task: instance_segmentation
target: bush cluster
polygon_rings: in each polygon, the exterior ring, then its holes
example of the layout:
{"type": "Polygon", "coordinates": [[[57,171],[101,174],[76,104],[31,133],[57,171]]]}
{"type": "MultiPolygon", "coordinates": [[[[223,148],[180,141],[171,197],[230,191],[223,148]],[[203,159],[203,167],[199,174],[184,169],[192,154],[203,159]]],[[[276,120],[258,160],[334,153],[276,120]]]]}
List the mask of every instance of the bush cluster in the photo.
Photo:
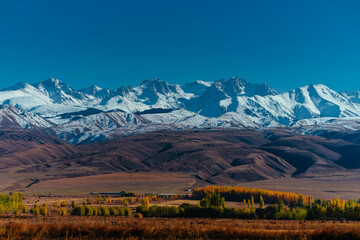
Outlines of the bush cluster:
{"type": "Polygon", "coordinates": [[[76,206],[73,210],[71,214],[73,215],[84,216],[129,216],[132,214],[132,210],[130,208],[124,207],[126,208],[116,207],[109,207],[105,206],[95,207],[88,205],[82,206],[84,205],[80,206],[76,206]]]}
{"type": "MultiPolygon", "coordinates": [[[[9,195],[0,193],[0,214],[7,213],[12,213],[17,214],[22,211],[23,211],[24,207],[23,203],[22,205],[22,200],[23,196],[22,193],[10,193],[9,195]]],[[[26,210],[26,205],[25,208],[26,210]]]]}

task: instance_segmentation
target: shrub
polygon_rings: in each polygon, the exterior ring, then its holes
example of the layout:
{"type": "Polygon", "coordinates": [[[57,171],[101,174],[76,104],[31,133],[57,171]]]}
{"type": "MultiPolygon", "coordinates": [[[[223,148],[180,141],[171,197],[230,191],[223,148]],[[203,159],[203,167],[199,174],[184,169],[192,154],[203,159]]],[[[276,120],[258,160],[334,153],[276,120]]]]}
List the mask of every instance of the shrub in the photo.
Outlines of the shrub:
{"type": "Polygon", "coordinates": [[[20,214],[20,210],[19,209],[15,209],[13,212],[14,215],[17,216],[20,214]]]}
{"type": "Polygon", "coordinates": [[[85,207],[83,206],[78,206],[74,208],[72,214],[75,215],[81,216],[85,216],[85,207]]]}
{"type": "Polygon", "coordinates": [[[40,215],[40,210],[38,206],[36,205],[35,204],[34,209],[33,207],[30,211],[35,217],[39,215],[40,215]]]}
{"type": "Polygon", "coordinates": [[[116,207],[116,208],[118,211],[118,215],[121,216],[125,216],[125,209],[120,207],[116,207]]]}
{"type": "Polygon", "coordinates": [[[110,207],[109,209],[109,213],[111,216],[115,216],[119,215],[119,211],[115,208],[114,207],[110,207]]]}
{"type": "Polygon", "coordinates": [[[93,210],[93,216],[98,216],[99,214],[99,209],[94,207],[93,210]]]}
{"type": "Polygon", "coordinates": [[[47,206],[41,206],[39,210],[40,215],[41,215],[45,217],[47,215],[48,211],[49,210],[45,207],[47,206]]]}
{"type": "Polygon", "coordinates": [[[67,215],[67,211],[66,208],[63,207],[58,210],[58,214],[61,216],[66,216],[67,215]]]}
{"type": "Polygon", "coordinates": [[[85,215],[88,216],[92,216],[93,215],[93,211],[94,211],[92,206],[86,205],[85,208],[85,215]]]}
{"type": "Polygon", "coordinates": [[[131,216],[132,214],[132,210],[130,208],[126,207],[124,210],[125,217],[126,216],[131,216]]]}
{"type": "MultiPolygon", "coordinates": [[[[145,208],[143,205],[139,205],[138,207],[137,205],[136,211],[137,213],[141,213],[144,217],[150,217],[150,210],[145,208]]],[[[152,208],[153,210],[153,205],[152,208]]]]}
{"type": "Polygon", "coordinates": [[[141,213],[137,213],[133,216],[136,218],[143,218],[143,215],[141,213]]]}
{"type": "Polygon", "coordinates": [[[23,213],[27,213],[27,208],[26,204],[22,204],[21,207],[22,214],[23,213]]]}
{"type": "Polygon", "coordinates": [[[109,216],[110,215],[109,208],[105,206],[100,206],[99,211],[99,215],[104,216],[109,216]]]}

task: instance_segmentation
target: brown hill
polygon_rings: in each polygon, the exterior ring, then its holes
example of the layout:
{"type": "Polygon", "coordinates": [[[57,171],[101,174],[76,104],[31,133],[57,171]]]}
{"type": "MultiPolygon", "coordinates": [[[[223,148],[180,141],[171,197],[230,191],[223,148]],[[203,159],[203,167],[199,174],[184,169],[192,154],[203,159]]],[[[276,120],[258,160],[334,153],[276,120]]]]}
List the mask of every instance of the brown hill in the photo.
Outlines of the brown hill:
{"type": "Polygon", "coordinates": [[[191,172],[198,180],[219,184],[235,184],[240,182],[261,180],[289,176],[303,176],[309,173],[320,173],[338,171],[344,171],[344,166],[337,164],[338,160],[342,158],[345,150],[358,147],[359,146],[342,140],[331,140],[320,137],[310,136],[302,136],[288,133],[276,138],[268,138],[269,135],[255,131],[169,131],[148,133],[102,143],[88,145],[92,150],[80,152],[76,157],[83,167],[97,167],[106,172],[123,171],[127,172],[142,171],[191,172]]]}
{"type": "Polygon", "coordinates": [[[71,145],[61,140],[57,137],[52,135],[40,132],[27,130],[5,129],[0,129],[0,168],[4,169],[5,168],[38,164],[42,165],[54,163],[54,162],[70,156],[83,149],[82,147],[71,145]]]}
{"type": "Polygon", "coordinates": [[[350,152],[359,149],[359,145],[341,140],[333,140],[320,137],[298,135],[288,132],[281,133],[277,132],[241,131],[177,131],[155,132],[132,136],[117,140],[78,146],[74,146],[66,143],[53,136],[44,133],[21,130],[2,130],[0,134],[0,166],[3,171],[17,177],[16,183],[6,189],[23,188],[44,179],[55,179],[69,177],[87,176],[120,172],[132,173],[137,172],[162,172],[191,173],[201,184],[238,184],[244,182],[289,177],[303,177],[310,175],[346,171],[346,168],[358,167],[359,165],[350,161],[350,152]]]}

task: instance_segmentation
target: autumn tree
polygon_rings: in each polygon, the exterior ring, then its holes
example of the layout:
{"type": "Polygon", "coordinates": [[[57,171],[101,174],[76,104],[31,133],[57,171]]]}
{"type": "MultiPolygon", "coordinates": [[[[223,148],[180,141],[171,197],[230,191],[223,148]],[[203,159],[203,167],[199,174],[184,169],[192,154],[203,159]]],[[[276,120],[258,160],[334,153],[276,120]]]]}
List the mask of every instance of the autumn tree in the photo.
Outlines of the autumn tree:
{"type": "Polygon", "coordinates": [[[259,201],[260,205],[260,209],[264,209],[264,201],[262,197],[263,196],[260,196],[260,200],[259,201]]]}
{"type": "Polygon", "coordinates": [[[144,197],[142,200],[142,201],[141,205],[145,208],[143,209],[149,209],[149,204],[150,206],[148,197],[144,197]]]}
{"type": "Polygon", "coordinates": [[[200,202],[200,206],[205,208],[214,207],[224,208],[225,206],[225,198],[221,197],[222,196],[218,193],[208,193],[200,202]]]}

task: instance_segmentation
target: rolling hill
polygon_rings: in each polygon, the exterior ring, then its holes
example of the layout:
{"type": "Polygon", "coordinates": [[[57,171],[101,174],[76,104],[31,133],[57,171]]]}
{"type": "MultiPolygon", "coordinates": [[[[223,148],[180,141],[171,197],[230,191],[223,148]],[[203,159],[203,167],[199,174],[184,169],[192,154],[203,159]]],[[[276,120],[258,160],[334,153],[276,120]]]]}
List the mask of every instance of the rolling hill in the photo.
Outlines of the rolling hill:
{"type": "Polygon", "coordinates": [[[357,153],[360,146],[340,139],[333,140],[315,136],[304,136],[281,130],[267,131],[263,132],[247,130],[209,130],[152,132],[99,143],[92,143],[79,146],[71,145],[53,136],[41,133],[36,134],[28,130],[3,130],[0,136],[0,165],[2,173],[11,173],[17,180],[5,189],[18,190],[25,189],[29,184],[41,182],[45,180],[97,175],[115,173],[145,173],[152,172],[182,174],[190,174],[196,182],[194,186],[211,184],[234,185],[254,181],[284,178],[305,178],[316,175],[344,173],[360,166],[360,159],[351,152],[357,153]]]}

